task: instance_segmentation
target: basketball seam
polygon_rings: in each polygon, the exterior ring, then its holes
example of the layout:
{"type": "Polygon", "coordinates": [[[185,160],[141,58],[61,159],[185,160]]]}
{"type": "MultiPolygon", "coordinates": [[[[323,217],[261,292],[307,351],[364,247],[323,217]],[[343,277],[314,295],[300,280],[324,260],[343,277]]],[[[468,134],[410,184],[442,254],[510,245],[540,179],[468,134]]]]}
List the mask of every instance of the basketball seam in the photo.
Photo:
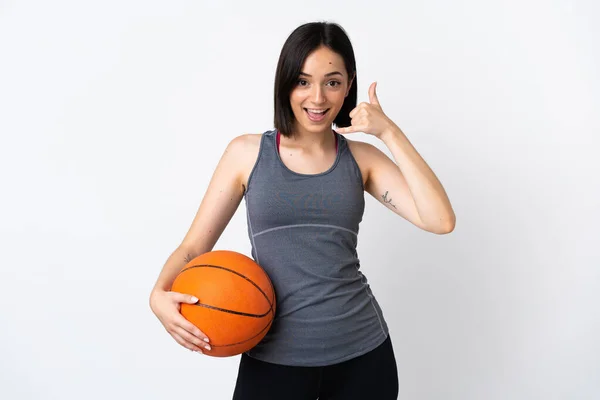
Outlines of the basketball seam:
{"type": "Polygon", "coordinates": [[[250,317],[255,318],[261,318],[267,315],[271,312],[272,307],[266,312],[263,314],[256,314],[246,313],[218,307],[206,304],[199,302],[198,302],[191,305],[196,306],[207,308],[214,310],[237,315],[250,317]]]}
{"type": "Polygon", "coordinates": [[[260,335],[260,334],[266,330],[268,330],[272,324],[273,320],[270,320],[269,322],[263,329],[253,336],[243,341],[229,344],[216,345],[213,343],[211,343],[211,346],[215,348],[222,347],[229,347],[245,343],[254,339],[260,335]]]}

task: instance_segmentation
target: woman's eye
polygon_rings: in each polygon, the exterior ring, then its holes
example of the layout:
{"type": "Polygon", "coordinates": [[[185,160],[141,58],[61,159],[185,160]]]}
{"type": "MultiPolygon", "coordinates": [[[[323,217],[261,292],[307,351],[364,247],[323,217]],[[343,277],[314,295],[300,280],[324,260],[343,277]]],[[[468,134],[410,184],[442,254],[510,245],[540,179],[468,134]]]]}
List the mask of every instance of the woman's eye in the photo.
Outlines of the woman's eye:
{"type": "MultiPolygon", "coordinates": [[[[300,86],[306,86],[309,84],[306,80],[302,79],[298,79],[297,81],[297,85],[300,86]]],[[[334,87],[341,85],[341,82],[337,81],[330,81],[326,83],[328,84],[327,85],[334,87]]]]}

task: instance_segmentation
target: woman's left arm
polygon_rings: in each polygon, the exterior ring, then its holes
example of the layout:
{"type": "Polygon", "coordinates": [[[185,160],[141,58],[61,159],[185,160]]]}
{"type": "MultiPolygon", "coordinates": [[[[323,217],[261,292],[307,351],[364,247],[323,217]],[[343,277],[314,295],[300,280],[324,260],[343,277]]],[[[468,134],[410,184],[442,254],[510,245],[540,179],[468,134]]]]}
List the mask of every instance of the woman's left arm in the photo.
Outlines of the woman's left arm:
{"type": "Polygon", "coordinates": [[[444,234],[452,232],[455,226],[456,217],[444,188],[434,173],[397,125],[383,113],[375,92],[376,82],[369,87],[370,103],[360,103],[349,115],[353,119],[350,127],[335,129],[340,133],[362,132],[373,135],[382,140],[391,152],[396,163],[374,146],[363,142],[360,157],[364,162],[367,173],[365,190],[397,214],[424,230],[438,234],[444,234]]]}

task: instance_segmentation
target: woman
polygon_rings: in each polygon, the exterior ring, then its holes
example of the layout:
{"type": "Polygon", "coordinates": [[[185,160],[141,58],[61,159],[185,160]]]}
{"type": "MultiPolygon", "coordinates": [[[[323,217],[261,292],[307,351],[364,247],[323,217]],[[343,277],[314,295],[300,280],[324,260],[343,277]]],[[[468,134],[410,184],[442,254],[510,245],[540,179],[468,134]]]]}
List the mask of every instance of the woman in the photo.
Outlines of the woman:
{"type": "Polygon", "coordinates": [[[356,105],[357,91],[355,58],[349,38],[339,25],[328,23],[309,23],[296,28],[283,46],[275,77],[275,129],[259,134],[240,135],[231,141],[220,160],[193,222],[181,245],[171,254],[159,276],[150,298],[152,310],[179,344],[198,353],[210,352],[209,338],[179,314],[180,303],[195,303],[198,299],[169,291],[176,274],[189,260],[212,249],[244,197],[246,202],[248,228],[253,257],[269,274],[277,295],[277,313],[274,323],[262,342],[241,357],[234,399],[396,399],[398,394],[397,370],[390,336],[382,311],[362,273],[356,251],[358,227],[364,212],[364,191],[368,192],[393,212],[422,229],[439,234],[449,233],[454,229],[455,217],[442,185],[396,124],[385,115],[377,98],[375,83],[369,87],[370,102],[356,105]],[[373,135],[383,141],[394,156],[395,163],[374,146],[340,135],[359,131],[373,135]]]}

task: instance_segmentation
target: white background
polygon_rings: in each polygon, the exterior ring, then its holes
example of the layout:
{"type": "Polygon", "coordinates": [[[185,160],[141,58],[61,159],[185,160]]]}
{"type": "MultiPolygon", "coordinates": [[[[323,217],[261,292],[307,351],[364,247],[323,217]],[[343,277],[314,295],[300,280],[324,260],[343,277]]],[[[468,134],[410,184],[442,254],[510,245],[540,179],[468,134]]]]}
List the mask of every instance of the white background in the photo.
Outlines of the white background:
{"type": "MultiPolygon", "coordinates": [[[[600,128],[600,7],[596,1],[506,1],[316,2],[249,1],[227,2],[113,0],[99,2],[57,1],[0,1],[0,179],[2,191],[0,214],[0,397],[7,399],[230,399],[239,358],[219,359],[194,354],[179,346],[165,331],[148,307],[148,296],[161,267],[186,233],[225,145],[238,134],[262,132],[272,127],[274,73],[281,46],[293,29],[304,22],[326,20],[341,23],[352,39],[358,63],[359,102],[368,100],[367,87],[376,80],[382,109],[400,126],[443,183],[457,213],[457,227],[451,235],[438,236],[417,229],[366,195],[367,207],[359,238],[360,262],[389,323],[398,363],[401,399],[487,400],[592,399],[600,398],[600,293],[598,148],[600,128]]],[[[249,254],[244,202],[214,249],[230,249],[249,254]]],[[[370,142],[390,154],[381,141],[361,133],[351,137],[370,142]]]]}

